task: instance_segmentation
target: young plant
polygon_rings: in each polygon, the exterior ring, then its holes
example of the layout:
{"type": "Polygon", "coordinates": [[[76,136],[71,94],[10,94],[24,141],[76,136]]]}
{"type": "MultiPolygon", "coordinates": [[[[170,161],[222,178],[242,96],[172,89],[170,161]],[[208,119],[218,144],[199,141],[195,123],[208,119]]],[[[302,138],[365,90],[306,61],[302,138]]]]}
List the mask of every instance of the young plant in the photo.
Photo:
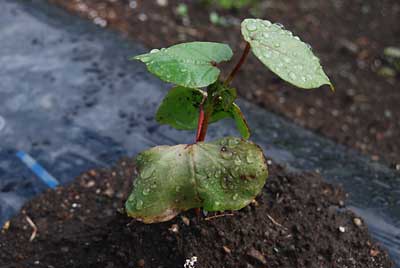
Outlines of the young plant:
{"type": "Polygon", "coordinates": [[[160,222],[169,220],[181,212],[193,208],[202,208],[207,211],[239,210],[247,205],[261,192],[268,175],[267,167],[262,150],[255,144],[249,141],[250,131],[245,119],[239,108],[234,102],[237,97],[236,90],[229,85],[251,51],[267,67],[284,80],[300,88],[308,89],[328,85],[333,89],[332,85],[323,70],[318,59],[312,52],[310,47],[279,24],[274,24],[266,20],[254,19],[245,19],[241,26],[243,36],[246,42],[246,47],[239,61],[228,77],[223,82],[220,77],[219,63],[230,60],[233,54],[229,46],[225,44],[205,42],[194,42],[175,45],[168,48],[154,49],[147,54],[140,55],[133,58],[145,63],[149,71],[165,81],[177,85],[170,90],[157,111],[156,120],[162,124],[167,124],[179,130],[197,130],[195,143],[172,146],[157,146],[139,154],[136,159],[136,163],[138,175],[134,182],[134,187],[126,203],[126,210],[128,215],[146,223],[160,222]],[[242,138],[226,137],[210,143],[204,142],[209,124],[214,123],[225,118],[233,118],[242,138]]]}

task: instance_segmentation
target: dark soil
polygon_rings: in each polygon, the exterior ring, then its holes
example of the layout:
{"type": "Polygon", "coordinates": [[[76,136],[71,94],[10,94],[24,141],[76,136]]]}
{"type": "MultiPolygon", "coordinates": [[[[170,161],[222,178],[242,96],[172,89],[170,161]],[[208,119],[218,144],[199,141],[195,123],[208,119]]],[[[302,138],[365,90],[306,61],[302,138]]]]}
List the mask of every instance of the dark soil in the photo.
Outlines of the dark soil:
{"type": "Polygon", "coordinates": [[[0,234],[0,267],[163,267],[167,268],[182,267],[186,259],[197,256],[196,268],[207,267],[355,267],[393,267],[387,253],[371,240],[366,226],[357,216],[343,208],[344,192],[326,183],[316,174],[290,174],[279,166],[270,165],[270,176],[262,194],[249,206],[239,211],[222,214],[212,214],[199,218],[191,211],[185,213],[170,222],[148,225],[133,221],[120,211],[135,174],[133,163],[127,158],[111,170],[90,171],[76,179],[71,186],[61,187],[54,191],[48,191],[27,204],[19,215],[13,218],[0,234]],[[29,218],[37,226],[38,232],[30,243],[33,229],[29,222],[29,218]]]}
{"type": "MultiPolygon", "coordinates": [[[[392,166],[400,170],[400,108],[399,76],[390,78],[380,76],[378,71],[385,63],[383,56],[383,49],[388,46],[400,46],[400,4],[398,0],[366,1],[357,0],[345,1],[290,0],[286,1],[271,0],[262,2],[256,9],[258,17],[281,22],[307,42],[313,45],[315,52],[320,56],[323,65],[336,86],[336,93],[332,94],[327,88],[313,91],[297,90],[273,76],[252,56],[234,83],[242,96],[271,110],[290,118],[301,125],[314,130],[345,145],[349,145],[371,155],[374,160],[383,159],[390,162],[392,166]]],[[[102,18],[110,25],[131,37],[151,47],[162,47],[189,40],[198,40],[221,41],[229,43],[239,55],[243,45],[238,23],[244,17],[255,17],[246,9],[225,11],[198,4],[202,1],[185,1],[169,0],[167,6],[161,6],[155,1],[136,0],[138,1],[118,0],[114,1],[96,0],[69,1],[65,0],[48,0],[72,11],[76,12],[101,24],[98,18],[102,18]],[[209,13],[213,10],[218,10],[220,15],[233,20],[233,24],[227,27],[212,25],[209,21],[209,13]],[[176,14],[175,9],[178,4],[183,2],[189,5],[189,20],[184,20],[176,14]],[[129,7],[129,3],[134,3],[135,8],[129,7]]]]}

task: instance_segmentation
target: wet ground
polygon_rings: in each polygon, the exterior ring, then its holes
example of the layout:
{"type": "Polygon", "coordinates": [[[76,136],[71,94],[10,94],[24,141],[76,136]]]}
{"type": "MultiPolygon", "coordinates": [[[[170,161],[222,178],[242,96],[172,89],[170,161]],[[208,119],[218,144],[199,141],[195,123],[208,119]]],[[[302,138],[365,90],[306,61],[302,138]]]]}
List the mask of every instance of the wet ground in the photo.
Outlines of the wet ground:
{"type": "MultiPolygon", "coordinates": [[[[14,154],[19,150],[26,151],[42,164],[46,169],[62,183],[66,183],[85,170],[96,167],[109,166],[123,155],[134,155],[146,148],[161,144],[191,143],[195,133],[175,131],[165,126],[158,126],[154,119],[154,111],[169,87],[149,75],[141,64],[128,61],[128,57],[146,51],[142,46],[131,42],[110,31],[106,31],[92,24],[67,14],[63,11],[47,4],[43,1],[6,1],[0,3],[4,15],[0,17],[0,62],[2,66],[0,73],[0,177],[1,221],[6,220],[28,199],[42,191],[46,188],[14,154]]],[[[241,99],[240,103],[253,131],[252,140],[261,145],[267,156],[272,158],[274,162],[284,164],[293,170],[307,170],[320,172],[328,181],[342,184],[350,194],[350,202],[353,210],[366,219],[375,238],[379,240],[390,250],[392,257],[400,263],[400,175],[388,166],[372,161],[355,152],[317,135],[241,99]]],[[[231,120],[211,127],[208,139],[228,135],[238,135],[231,120]]]]}

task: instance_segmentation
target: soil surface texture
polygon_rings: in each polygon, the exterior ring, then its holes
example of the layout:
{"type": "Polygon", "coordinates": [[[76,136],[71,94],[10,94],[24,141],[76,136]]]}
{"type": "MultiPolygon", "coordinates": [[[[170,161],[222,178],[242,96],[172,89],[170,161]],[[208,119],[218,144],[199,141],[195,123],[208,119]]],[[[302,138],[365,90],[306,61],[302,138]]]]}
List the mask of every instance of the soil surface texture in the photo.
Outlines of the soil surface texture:
{"type": "Polygon", "coordinates": [[[252,204],[239,211],[219,213],[210,213],[206,216],[197,217],[193,211],[186,212],[171,221],[158,224],[146,225],[128,218],[121,210],[131,187],[136,172],[132,159],[123,159],[111,170],[92,170],[78,177],[71,185],[50,190],[26,204],[21,213],[6,224],[0,234],[0,267],[163,267],[167,268],[182,267],[186,261],[197,257],[196,268],[209,267],[291,267],[377,267],[390,268],[392,264],[386,252],[371,240],[363,220],[345,208],[343,191],[324,182],[319,175],[311,173],[301,174],[290,174],[280,166],[270,165],[270,176],[262,193],[252,204]]]}
{"type": "Polygon", "coordinates": [[[252,56],[248,61],[233,84],[242,96],[271,110],[292,119],[297,123],[369,155],[375,160],[383,160],[390,163],[393,168],[400,170],[400,120],[400,107],[399,74],[388,77],[381,74],[382,67],[388,66],[382,54],[386,46],[400,46],[400,25],[398,21],[400,14],[400,4],[397,0],[369,1],[354,0],[350,1],[318,1],[314,0],[260,1],[257,7],[238,10],[222,10],[212,5],[207,6],[198,1],[149,1],[139,0],[135,1],[121,0],[114,1],[96,0],[69,1],[65,0],[48,0],[90,19],[95,23],[103,27],[110,26],[119,30],[150,47],[164,47],[180,42],[197,40],[217,41],[229,43],[239,57],[244,46],[240,33],[240,19],[247,17],[259,17],[282,23],[305,41],[311,44],[336,87],[336,94],[331,93],[328,88],[310,91],[298,90],[283,82],[269,72],[252,56]],[[210,24],[210,14],[214,10],[225,19],[226,26],[210,24]],[[188,11],[186,16],[179,15],[176,9],[179,3],[187,3],[188,11]]]}

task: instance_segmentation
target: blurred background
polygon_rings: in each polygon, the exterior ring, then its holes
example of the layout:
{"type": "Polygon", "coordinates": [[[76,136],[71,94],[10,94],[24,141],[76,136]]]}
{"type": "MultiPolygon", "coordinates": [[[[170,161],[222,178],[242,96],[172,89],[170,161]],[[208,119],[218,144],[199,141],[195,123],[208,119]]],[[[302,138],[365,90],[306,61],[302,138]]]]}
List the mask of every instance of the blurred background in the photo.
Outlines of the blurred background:
{"type": "Polygon", "coordinates": [[[337,89],[334,95],[327,88],[309,91],[296,90],[265,71],[264,67],[254,58],[250,59],[234,84],[238,89],[241,96],[266,108],[293,120],[298,124],[322,134],[338,142],[352,147],[368,155],[374,160],[383,160],[393,168],[400,170],[400,90],[399,86],[400,28],[400,2],[396,0],[368,1],[362,0],[329,0],[325,1],[305,0],[268,1],[256,0],[209,0],[187,1],[165,0],[106,0],[49,0],[53,3],[91,20],[102,27],[111,27],[150,47],[164,47],[180,42],[196,40],[216,41],[229,43],[239,57],[244,45],[240,33],[240,20],[247,17],[258,17],[281,23],[312,46],[337,89]]]}

